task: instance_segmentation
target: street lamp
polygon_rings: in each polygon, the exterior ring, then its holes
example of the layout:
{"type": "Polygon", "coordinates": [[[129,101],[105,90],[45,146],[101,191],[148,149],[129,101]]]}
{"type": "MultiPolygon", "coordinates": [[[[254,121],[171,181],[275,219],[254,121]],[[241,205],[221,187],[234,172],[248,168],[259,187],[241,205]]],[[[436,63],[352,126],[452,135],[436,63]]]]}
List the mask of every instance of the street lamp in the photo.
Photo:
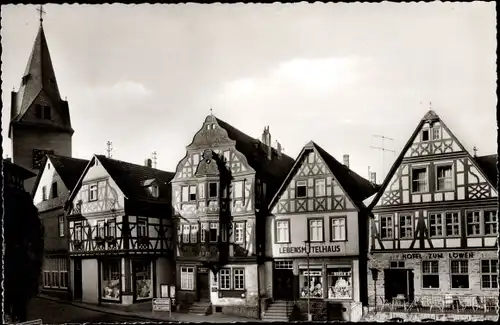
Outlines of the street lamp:
{"type": "Polygon", "coordinates": [[[306,240],[305,242],[304,240],[305,246],[305,251],[307,255],[307,275],[308,273],[307,282],[308,284],[307,288],[308,295],[307,293],[308,317],[308,321],[312,321],[312,315],[310,311],[310,294],[311,290],[310,273],[309,257],[311,249],[311,244],[310,240],[306,240]]]}

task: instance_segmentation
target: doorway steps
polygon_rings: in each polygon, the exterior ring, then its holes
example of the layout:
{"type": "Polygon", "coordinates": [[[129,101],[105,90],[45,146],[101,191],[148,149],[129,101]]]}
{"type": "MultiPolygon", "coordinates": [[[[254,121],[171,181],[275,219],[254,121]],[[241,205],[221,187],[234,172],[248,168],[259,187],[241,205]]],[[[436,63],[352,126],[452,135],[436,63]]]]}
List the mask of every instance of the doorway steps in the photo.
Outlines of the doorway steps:
{"type": "Polygon", "coordinates": [[[273,322],[280,321],[284,321],[288,322],[289,320],[295,305],[294,302],[289,301],[287,306],[287,301],[281,300],[277,300],[272,303],[264,313],[262,320],[264,321],[273,322]]]}
{"type": "Polygon", "coordinates": [[[211,313],[212,306],[210,301],[200,301],[198,302],[194,302],[190,307],[188,313],[194,315],[207,315],[211,313]]]}

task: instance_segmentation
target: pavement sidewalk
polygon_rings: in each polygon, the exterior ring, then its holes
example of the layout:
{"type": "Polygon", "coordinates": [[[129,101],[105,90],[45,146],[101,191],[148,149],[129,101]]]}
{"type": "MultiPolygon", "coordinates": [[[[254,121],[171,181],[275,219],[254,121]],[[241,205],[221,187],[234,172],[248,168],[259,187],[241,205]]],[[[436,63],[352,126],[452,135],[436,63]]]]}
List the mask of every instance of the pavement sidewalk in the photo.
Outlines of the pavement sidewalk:
{"type": "Polygon", "coordinates": [[[62,303],[71,304],[78,307],[95,311],[122,316],[133,316],[155,321],[201,322],[227,323],[230,322],[262,322],[259,320],[242,317],[221,314],[202,316],[204,315],[195,315],[176,312],[171,312],[171,318],[169,312],[153,312],[151,302],[145,303],[139,303],[132,305],[125,306],[121,305],[99,305],[65,300],[47,295],[43,294],[39,294],[39,298],[55,301],[62,303]]]}

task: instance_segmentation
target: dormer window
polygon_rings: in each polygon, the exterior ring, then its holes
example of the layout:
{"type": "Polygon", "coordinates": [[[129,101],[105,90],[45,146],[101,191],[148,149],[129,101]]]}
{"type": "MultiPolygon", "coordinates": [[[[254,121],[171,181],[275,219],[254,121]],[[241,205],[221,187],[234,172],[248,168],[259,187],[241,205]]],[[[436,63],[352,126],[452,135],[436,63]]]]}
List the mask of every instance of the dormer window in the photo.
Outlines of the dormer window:
{"type": "Polygon", "coordinates": [[[158,198],[159,194],[159,189],[157,185],[158,184],[152,184],[149,188],[150,192],[153,197],[158,198]]]}

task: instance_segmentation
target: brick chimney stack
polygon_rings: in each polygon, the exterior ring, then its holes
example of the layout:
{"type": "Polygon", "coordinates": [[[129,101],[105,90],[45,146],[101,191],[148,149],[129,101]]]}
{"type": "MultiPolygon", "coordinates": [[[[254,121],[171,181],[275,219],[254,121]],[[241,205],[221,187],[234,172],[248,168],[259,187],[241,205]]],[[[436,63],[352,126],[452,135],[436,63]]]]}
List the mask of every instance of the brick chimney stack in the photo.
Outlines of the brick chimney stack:
{"type": "Polygon", "coordinates": [[[376,172],[371,172],[370,175],[370,181],[375,184],[376,184],[376,172]]]}
{"type": "Polygon", "coordinates": [[[277,155],[278,159],[280,159],[282,155],[282,148],[281,144],[277,141],[276,140],[277,148],[277,155]]]}

